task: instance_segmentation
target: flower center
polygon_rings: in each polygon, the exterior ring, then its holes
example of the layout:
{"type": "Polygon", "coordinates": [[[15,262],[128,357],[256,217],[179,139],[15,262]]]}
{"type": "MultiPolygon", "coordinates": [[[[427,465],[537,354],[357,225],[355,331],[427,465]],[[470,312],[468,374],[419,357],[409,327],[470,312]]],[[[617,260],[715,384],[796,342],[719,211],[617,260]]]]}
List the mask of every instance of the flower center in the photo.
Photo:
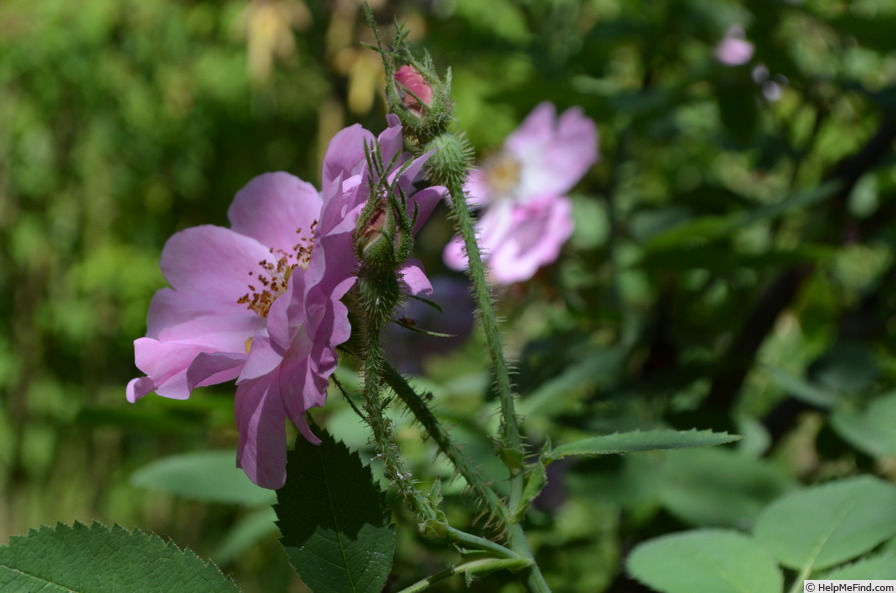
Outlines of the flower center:
{"type": "Polygon", "coordinates": [[[274,301],[286,291],[291,274],[296,267],[307,269],[310,263],[312,254],[315,230],[318,223],[315,219],[311,225],[308,234],[303,234],[303,229],[297,229],[296,233],[299,237],[298,241],[290,251],[279,249],[269,248],[270,258],[257,262],[260,270],[248,271],[249,278],[248,287],[251,291],[238,299],[237,303],[244,304],[262,318],[266,318],[274,301]]]}
{"type": "Polygon", "coordinates": [[[497,196],[510,196],[517,187],[520,180],[520,164],[515,158],[510,155],[505,153],[501,153],[487,160],[483,168],[487,182],[497,196]]]}

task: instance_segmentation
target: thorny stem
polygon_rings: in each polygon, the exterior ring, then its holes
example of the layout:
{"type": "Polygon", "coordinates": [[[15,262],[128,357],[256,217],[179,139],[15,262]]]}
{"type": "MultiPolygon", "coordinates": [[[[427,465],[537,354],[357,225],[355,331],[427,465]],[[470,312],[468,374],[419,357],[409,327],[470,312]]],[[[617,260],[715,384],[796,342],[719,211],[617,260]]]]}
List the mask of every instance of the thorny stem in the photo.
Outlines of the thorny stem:
{"type": "Polygon", "coordinates": [[[473,495],[488,511],[489,515],[500,519],[502,523],[506,523],[509,516],[508,510],[501,499],[486,482],[478,468],[456,445],[420,395],[410,386],[402,375],[386,361],[383,366],[383,376],[386,382],[413,414],[436,444],[441,452],[448,458],[467,483],[473,495]]]}
{"type": "MultiPolygon", "coordinates": [[[[440,449],[465,479],[474,495],[483,503],[491,514],[497,517],[511,544],[511,550],[487,540],[473,536],[476,540],[463,540],[459,537],[472,537],[448,526],[448,537],[454,541],[495,552],[500,551],[486,546],[486,543],[511,553],[512,557],[529,559],[530,563],[524,569],[524,577],[527,588],[533,593],[549,593],[550,589],[534,560],[523,530],[520,524],[512,522],[508,508],[491,487],[486,484],[482,477],[481,473],[457,446],[432,413],[424,400],[407,382],[403,376],[385,360],[382,367],[385,381],[411,411],[440,449]]],[[[414,587],[433,582],[424,579],[414,587]]],[[[408,589],[405,591],[421,591],[429,584],[417,589],[408,589]]],[[[450,576],[458,572],[450,572],[446,576],[450,576]]]]}
{"type": "Polygon", "coordinates": [[[485,268],[477,242],[474,226],[461,183],[457,178],[447,180],[447,188],[451,197],[457,229],[464,242],[469,264],[468,274],[472,282],[474,297],[494,370],[496,389],[501,405],[501,433],[503,449],[501,457],[511,474],[511,508],[515,508],[522,495],[522,474],[523,448],[518,419],[515,412],[515,405],[509,373],[509,367],[506,361],[490,290],[486,280],[485,268]]]}

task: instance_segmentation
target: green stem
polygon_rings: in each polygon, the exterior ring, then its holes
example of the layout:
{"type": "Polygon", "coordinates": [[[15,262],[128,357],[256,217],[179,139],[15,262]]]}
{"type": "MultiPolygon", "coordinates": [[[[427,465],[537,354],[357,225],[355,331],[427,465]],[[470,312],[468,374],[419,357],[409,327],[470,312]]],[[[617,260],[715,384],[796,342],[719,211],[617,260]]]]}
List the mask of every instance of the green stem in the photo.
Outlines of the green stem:
{"type": "Polygon", "coordinates": [[[493,489],[488,485],[477,467],[457,446],[433,414],[424,400],[407,382],[403,376],[387,362],[383,363],[384,380],[405,404],[436,444],[441,452],[449,459],[460,474],[466,481],[471,491],[480,504],[488,510],[489,515],[499,518],[503,524],[507,524],[510,514],[503,502],[493,489]]]}
{"type": "Polygon", "coordinates": [[[521,500],[523,487],[522,472],[524,454],[518,419],[516,415],[508,365],[505,358],[491,295],[486,279],[485,268],[476,239],[475,230],[460,179],[452,178],[445,180],[452,201],[457,229],[464,242],[469,263],[468,274],[472,282],[474,299],[476,303],[494,370],[496,389],[501,406],[501,438],[504,449],[501,456],[511,475],[511,490],[510,507],[515,509],[521,500]]]}
{"type": "Polygon", "coordinates": [[[382,395],[382,373],[385,363],[380,337],[383,328],[398,300],[397,280],[383,282],[383,276],[376,277],[367,269],[362,269],[358,284],[365,313],[362,323],[363,359],[363,384],[364,409],[378,453],[383,459],[385,476],[397,487],[401,496],[424,528],[435,523],[444,523],[444,516],[434,507],[429,499],[416,488],[411,474],[399,452],[392,435],[392,422],[384,413],[389,402],[382,395]]]}
{"type": "MultiPolygon", "coordinates": [[[[446,455],[458,471],[466,480],[472,491],[489,510],[493,514],[498,517],[501,525],[506,531],[506,536],[511,545],[510,549],[485,539],[448,527],[447,537],[453,541],[493,552],[509,558],[521,558],[532,559],[533,555],[525,536],[522,526],[509,520],[509,511],[501,499],[484,481],[480,473],[474,465],[460,450],[432,413],[425,401],[407,382],[403,376],[385,360],[383,366],[384,379],[389,386],[407,406],[436,443],[442,453],[446,455]]],[[[524,579],[527,587],[531,593],[550,593],[550,588],[533,559],[531,565],[524,569],[524,579]]]]}
{"type": "Polygon", "coordinates": [[[517,552],[487,539],[467,533],[448,526],[446,533],[447,538],[452,542],[469,546],[486,551],[491,552],[500,557],[508,559],[519,559],[522,557],[517,552]]]}
{"type": "Polygon", "coordinates": [[[397,593],[418,593],[427,589],[432,585],[439,581],[452,576],[466,573],[470,575],[489,573],[498,570],[519,570],[526,566],[526,562],[521,560],[482,558],[454,566],[430,577],[424,579],[407,588],[401,590],[397,593]]]}
{"type": "Polygon", "coordinates": [[[534,560],[534,556],[530,548],[523,529],[519,523],[509,525],[511,548],[522,556],[528,558],[532,559],[532,563],[523,573],[525,585],[530,593],[551,593],[551,589],[545,580],[538,565],[534,560]]]}

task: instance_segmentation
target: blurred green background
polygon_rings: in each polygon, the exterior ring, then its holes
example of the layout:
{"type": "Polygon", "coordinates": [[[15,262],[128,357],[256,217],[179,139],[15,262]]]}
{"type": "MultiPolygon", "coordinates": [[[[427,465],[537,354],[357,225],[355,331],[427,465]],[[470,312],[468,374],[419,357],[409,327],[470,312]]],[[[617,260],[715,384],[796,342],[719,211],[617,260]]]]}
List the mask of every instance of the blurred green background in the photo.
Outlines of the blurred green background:
{"type": "MultiPolygon", "coordinates": [[[[541,101],[582,106],[600,129],[602,159],[574,192],[577,229],[558,264],[498,294],[532,443],[644,426],[729,429],[747,436],[734,455],[767,477],[768,491],[744,494],[747,509],[796,482],[864,472],[896,476],[896,416],[888,415],[894,387],[896,164],[892,151],[896,109],[896,6],[887,0],[795,1],[449,0],[372,3],[387,38],[396,17],[453,77],[458,124],[486,155],[541,101]],[[712,54],[730,26],[740,26],[756,50],[748,63],[727,67],[712,54]],[[867,429],[881,413],[895,421],[867,429]]],[[[124,401],[124,386],[134,375],[132,340],[144,334],[148,300],[164,283],[157,260],[168,235],[201,223],[226,224],[226,208],[236,191],[261,172],[285,169],[319,185],[319,164],[328,139],[343,126],[359,121],[374,132],[383,129],[382,70],[356,1],[5,0],[0,6],[0,542],[45,523],[97,520],[158,531],[208,557],[247,509],[191,501],[131,484],[133,470],[166,455],[235,445],[230,387],[202,390],[185,403],[150,396],[135,406],[124,401]]],[[[711,458],[649,458],[561,467],[532,522],[555,591],[622,590],[618,560],[630,544],[678,526],[742,520],[704,516],[684,468],[739,468],[737,460],[711,458]],[[646,486],[661,466],[676,476],[672,486],[646,486]]],[[[473,436],[493,422],[480,343],[475,337],[459,352],[418,362],[441,413],[473,436]]],[[[271,536],[222,565],[248,591],[299,590],[271,536]]],[[[439,255],[452,230],[440,209],[419,239],[418,250],[431,276],[447,274],[439,255]]],[[[395,569],[404,584],[436,567],[433,552],[409,535],[395,569]]],[[[419,428],[406,425],[399,434],[422,472],[430,471],[431,451],[419,445],[419,428]]],[[[364,447],[356,422],[342,435],[344,403],[333,401],[334,434],[364,447]]],[[[702,493],[715,502],[747,488],[733,477],[726,493],[702,493]]],[[[482,591],[506,586],[501,576],[483,580],[482,591]]]]}

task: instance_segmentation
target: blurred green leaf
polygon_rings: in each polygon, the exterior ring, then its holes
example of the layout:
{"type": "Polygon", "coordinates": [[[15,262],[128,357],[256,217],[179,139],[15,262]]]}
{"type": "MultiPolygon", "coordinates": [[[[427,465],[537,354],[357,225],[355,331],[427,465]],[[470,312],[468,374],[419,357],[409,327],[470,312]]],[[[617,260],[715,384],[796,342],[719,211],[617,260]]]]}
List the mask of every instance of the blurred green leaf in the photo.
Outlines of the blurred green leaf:
{"type": "Polygon", "coordinates": [[[743,529],[750,528],[760,513],[767,504],[794,487],[793,481],[776,468],[759,459],[751,458],[729,449],[696,449],[670,452],[666,455],[663,484],[659,492],[660,501],[671,513],[686,523],[699,527],[729,527],[743,529]]]}
{"type": "Polygon", "coordinates": [[[549,462],[573,455],[591,456],[698,447],[714,446],[728,443],[738,440],[740,436],[703,430],[678,431],[662,429],[659,430],[636,431],[591,437],[558,446],[545,453],[544,457],[549,462]]]}
{"type": "Polygon", "coordinates": [[[820,186],[791,195],[778,202],[756,207],[748,211],[726,215],[701,217],[657,235],[647,242],[644,249],[656,251],[723,238],[760,221],[773,220],[797,209],[808,208],[830,197],[838,188],[837,183],[829,182],[820,186]]]}
{"type": "Polygon", "coordinates": [[[893,47],[893,32],[896,27],[896,14],[891,10],[887,12],[881,11],[874,17],[859,15],[853,13],[835,17],[828,21],[828,25],[839,31],[855,38],[861,45],[884,52],[890,52],[893,47]]]}
{"type": "Polygon", "coordinates": [[[236,523],[225,536],[213,553],[212,558],[216,563],[225,564],[234,560],[266,536],[277,531],[276,522],[276,514],[273,508],[266,507],[251,512],[236,523]]]}
{"type": "Polygon", "coordinates": [[[193,452],[172,456],[155,461],[134,472],[131,477],[132,483],[138,486],[196,500],[211,502],[237,504],[251,506],[273,504],[276,495],[271,491],[255,485],[235,463],[236,454],[231,450],[193,452]]]}
{"type": "Polygon", "coordinates": [[[870,476],[862,476],[828,483],[788,494],[773,503],[760,515],[755,528],[755,537],[772,552],[784,566],[808,572],[828,568],[856,557],[870,550],[896,533],[896,487],[870,476]]]}
{"type": "Polygon", "coordinates": [[[873,457],[882,458],[896,456],[896,393],[892,392],[875,398],[864,411],[844,407],[836,409],[830,417],[831,426],[842,438],[858,449],[873,457]]]}
{"type": "Polygon", "coordinates": [[[876,380],[880,377],[881,369],[874,351],[868,344],[857,341],[840,341],[835,344],[811,364],[809,371],[815,381],[833,391],[849,395],[859,395],[871,388],[876,380]]]}
{"type": "Polygon", "coordinates": [[[658,251],[647,251],[635,265],[654,271],[659,270],[666,271],[675,270],[704,269],[714,273],[729,272],[739,269],[761,270],[765,268],[777,268],[802,263],[823,261],[832,257],[834,253],[832,249],[821,246],[806,246],[791,250],[776,250],[757,253],[747,253],[724,249],[719,249],[718,245],[704,244],[665,249],[658,251]]]}
{"type": "Polygon", "coordinates": [[[780,368],[770,367],[766,369],[772,382],[789,394],[807,403],[825,408],[834,407],[841,397],[837,393],[809,382],[780,368]]]}
{"type": "Polygon", "coordinates": [[[656,538],[636,547],[630,555],[626,564],[628,570],[636,579],[663,593],[693,593],[697,592],[732,593],[756,592],[771,593],[781,592],[783,585],[783,577],[772,556],[756,541],[738,532],[706,529],[656,538]]]}

